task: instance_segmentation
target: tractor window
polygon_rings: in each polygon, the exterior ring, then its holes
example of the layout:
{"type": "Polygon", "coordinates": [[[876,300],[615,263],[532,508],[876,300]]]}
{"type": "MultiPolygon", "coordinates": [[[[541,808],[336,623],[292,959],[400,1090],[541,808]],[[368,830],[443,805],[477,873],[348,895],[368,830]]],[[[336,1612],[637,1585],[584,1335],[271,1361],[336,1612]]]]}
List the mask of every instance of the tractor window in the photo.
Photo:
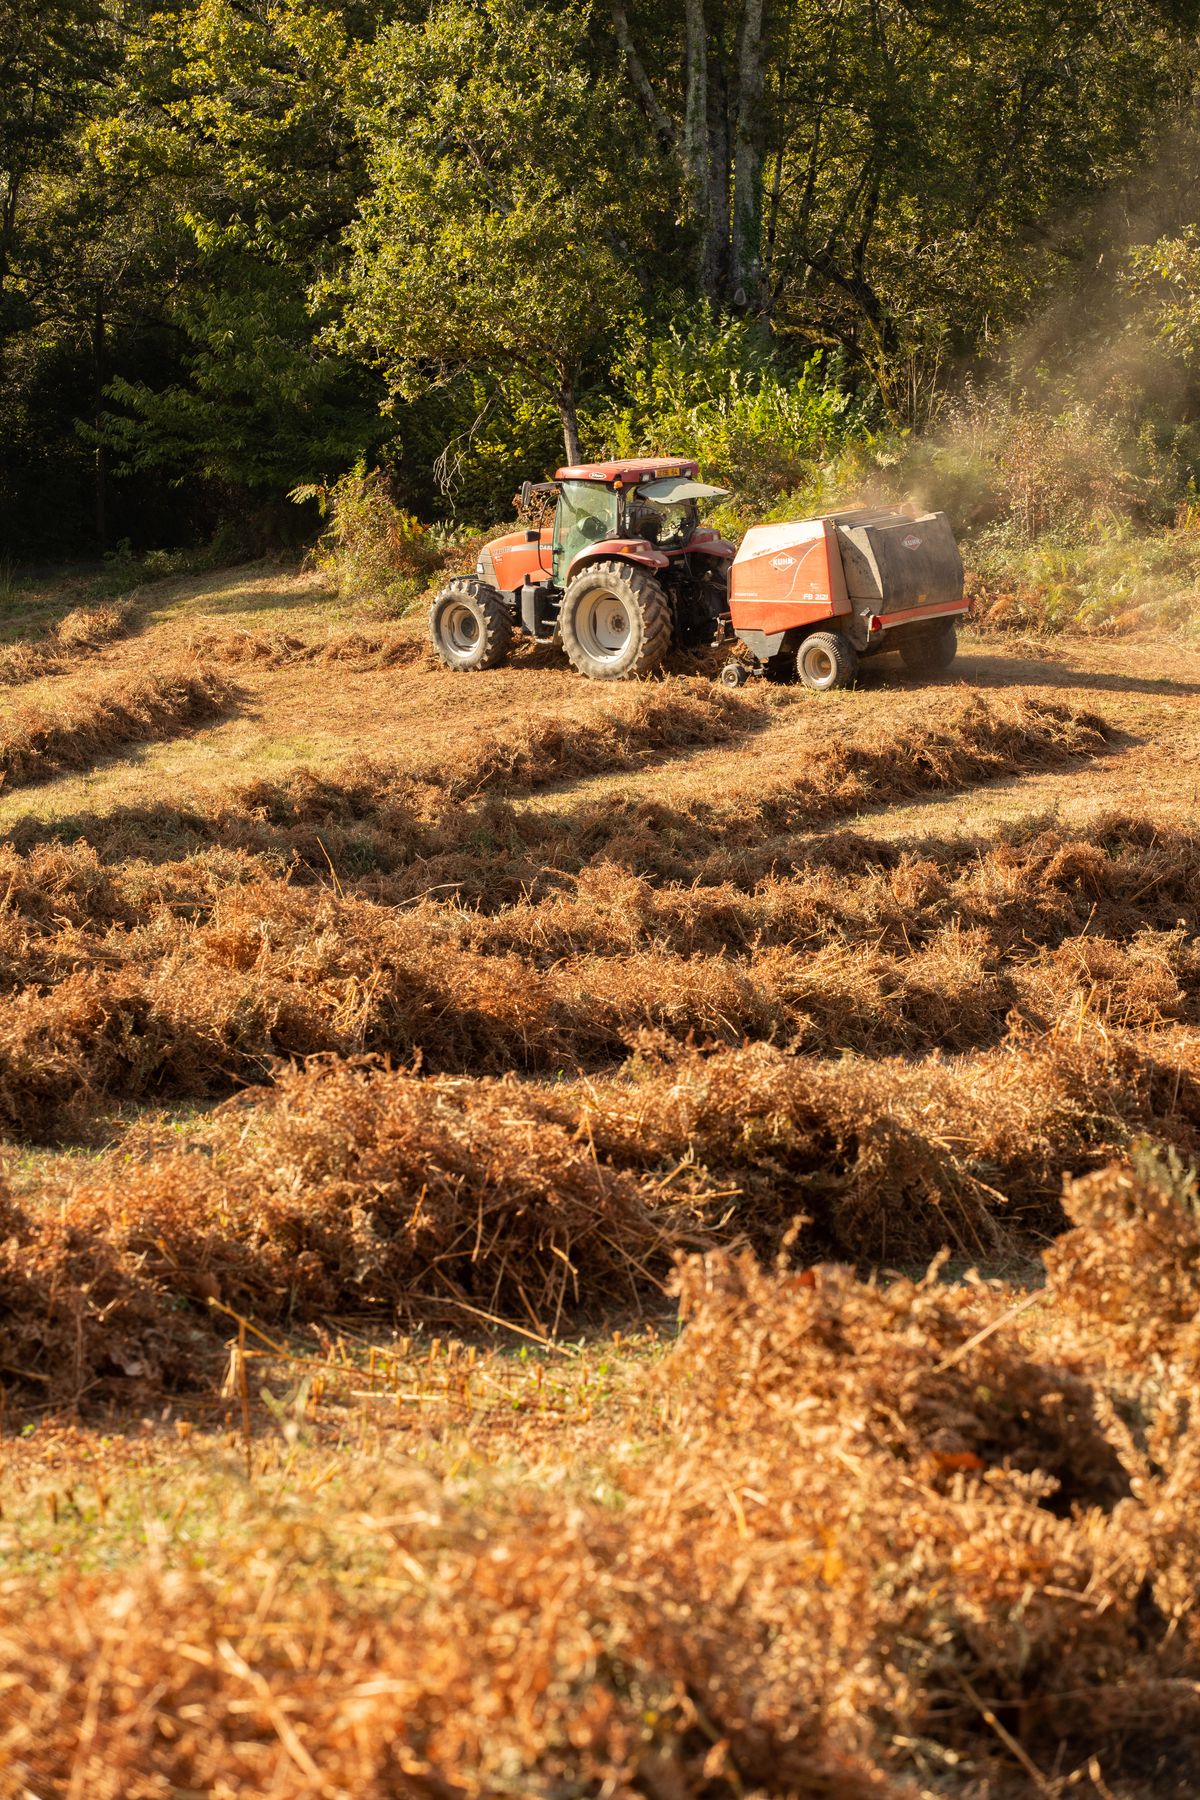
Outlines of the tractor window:
{"type": "Polygon", "coordinates": [[[695,502],[691,500],[670,504],[657,503],[637,491],[628,498],[626,509],[626,528],[631,536],[644,537],[661,548],[672,548],[685,543],[696,526],[698,517],[695,502]]]}
{"type": "Polygon", "coordinates": [[[555,552],[554,568],[557,580],[565,581],[572,560],[589,545],[615,535],[617,530],[618,499],[615,491],[597,482],[563,481],[556,511],[554,544],[555,552]]]}

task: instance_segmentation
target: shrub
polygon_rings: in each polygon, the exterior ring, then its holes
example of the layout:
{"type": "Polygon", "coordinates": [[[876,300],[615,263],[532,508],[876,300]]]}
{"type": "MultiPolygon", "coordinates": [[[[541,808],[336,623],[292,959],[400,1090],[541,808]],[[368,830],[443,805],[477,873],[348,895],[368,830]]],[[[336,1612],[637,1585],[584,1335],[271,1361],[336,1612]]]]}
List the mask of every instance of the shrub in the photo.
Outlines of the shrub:
{"type": "Polygon", "coordinates": [[[451,533],[427,526],[395,504],[388,478],[378,469],[368,471],[361,460],[329,488],[310,486],[295,489],[290,497],[299,503],[316,498],[328,522],[314,552],[315,565],[331,576],[342,598],[367,601],[372,612],[396,617],[408,610],[452,557],[457,542],[451,533]]]}
{"type": "Polygon", "coordinates": [[[618,456],[648,453],[685,454],[696,457],[713,478],[731,487],[746,506],[762,507],[811,480],[815,471],[848,442],[873,442],[865,412],[844,385],[838,363],[815,355],[789,374],[764,328],[747,320],[721,319],[704,306],[675,325],[632,333],[614,371],[622,394],[592,417],[585,433],[593,449],[618,456]]]}

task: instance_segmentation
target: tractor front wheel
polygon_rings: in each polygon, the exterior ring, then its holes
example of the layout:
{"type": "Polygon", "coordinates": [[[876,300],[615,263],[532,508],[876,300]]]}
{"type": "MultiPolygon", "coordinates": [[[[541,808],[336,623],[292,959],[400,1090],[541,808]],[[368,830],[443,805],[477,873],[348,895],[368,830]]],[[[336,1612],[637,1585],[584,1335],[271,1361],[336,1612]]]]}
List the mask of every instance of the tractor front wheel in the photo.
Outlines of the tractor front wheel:
{"type": "Polygon", "coordinates": [[[454,579],[438,593],[430,609],[429,630],[433,650],[447,667],[460,671],[473,671],[498,667],[507,659],[513,632],[512,612],[499,591],[473,576],[454,579]]]}
{"type": "Polygon", "coordinates": [[[837,632],[817,632],[809,635],[801,643],[796,659],[797,673],[804,686],[817,691],[825,691],[853,684],[858,668],[858,656],[848,638],[837,632]]]}
{"type": "Polygon", "coordinates": [[[671,646],[673,626],[670,603],[661,585],[649,572],[633,564],[607,560],[585,568],[566,588],[559,615],[559,629],[564,650],[576,671],[593,680],[613,680],[644,675],[659,667],[671,646]]]}

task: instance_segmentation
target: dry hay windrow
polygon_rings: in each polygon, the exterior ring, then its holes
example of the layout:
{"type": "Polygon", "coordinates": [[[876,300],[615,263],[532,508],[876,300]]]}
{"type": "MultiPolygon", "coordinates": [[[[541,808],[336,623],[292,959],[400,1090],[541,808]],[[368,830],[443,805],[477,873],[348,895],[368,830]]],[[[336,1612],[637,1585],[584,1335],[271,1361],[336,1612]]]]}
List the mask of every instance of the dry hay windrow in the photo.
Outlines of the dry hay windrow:
{"type": "Polygon", "coordinates": [[[0,1362],[51,1398],[75,1401],[116,1386],[183,1388],[211,1375],[209,1301],[216,1299],[273,1330],[368,1312],[390,1319],[501,1317],[538,1332],[659,1294],[674,1249],[743,1241],[769,1255],[803,1216],[800,1253],[886,1263],[921,1261],[942,1244],[974,1257],[1013,1255],[1059,1228],[1062,1174],[1095,1167],[1146,1133],[1193,1157],[1200,1148],[1200,1056],[1194,1036],[1147,1048],[1109,1032],[1060,1032],[1025,1045],[950,1061],[824,1062],[790,1059],[765,1047],[708,1056],[648,1042],[627,1079],[539,1088],[513,1081],[435,1079],[334,1060],[287,1073],[254,1105],[233,1105],[193,1150],[153,1149],[140,1161],[115,1152],[55,1205],[28,1209],[9,1199],[0,1254],[0,1362]]]}
{"type": "Polygon", "coordinates": [[[7,837],[21,851],[69,839],[89,843],[105,863],[131,858],[171,860],[212,847],[269,857],[276,872],[287,868],[295,878],[357,886],[391,902],[451,891],[487,908],[510,902],[546,880],[546,871],[576,871],[607,859],[662,880],[755,883],[796,856],[795,834],[863,807],[1030,769],[1059,766],[1104,751],[1112,735],[1096,715],[1048,703],[948,699],[944,718],[898,737],[880,730],[806,752],[803,769],[770,775],[718,800],[566,799],[556,807],[525,808],[487,789],[525,780],[533,785],[590,768],[598,746],[635,764],[697,720],[706,733],[723,705],[732,736],[753,728],[755,704],[734,693],[712,703],[711,690],[659,698],[652,688],[628,702],[635,712],[623,725],[569,726],[553,719],[461,744],[443,764],[412,770],[360,759],[330,773],[299,769],[280,781],[256,780],[227,801],[118,808],[101,816],[14,820],[7,837]]]}
{"type": "Polygon", "coordinates": [[[728,689],[703,679],[684,677],[603,694],[603,711],[581,721],[554,715],[537,716],[501,731],[481,730],[464,738],[447,757],[412,770],[412,778],[458,801],[485,792],[533,789],[567,779],[632,769],[662,753],[731,742],[770,722],[773,692],[761,696],[728,689]]]}
{"type": "MultiPolygon", "coordinates": [[[[263,889],[283,877],[295,893],[314,888],[404,908],[456,943],[493,954],[514,951],[542,966],[572,955],[626,955],[655,946],[681,956],[741,955],[768,946],[872,945],[891,953],[919,948],[949,929],[987,932],[997,954],[1042,950],[1084,934],[1126,943],[1146,932],[1200,934],[1200,833],[1119,813],[1072,828],[1031,823],[1008,828],[1001,838],[925,841],[915,848],[848,830],[793,840],[759,873],[757,862],[707,878],[698,870],[686,878],[604,854],[581,864],[564,844],[561,864],[529,866],[529,879],[511,899],[492,892],[476,904],[443,897],[440,885],[411,897],[370,872],[358,880],[325,864],[321,883],[313,870],[259,847],[210,845],[178,857],[103,858],[85,841],[36,843],[26,850],[0,844],[0,909],[7,923],[8,984],[17,985],[55,967],[54,936],[62,928],[95,933],[142,924],[157,907],[198,922],[209,920],[234,889],[263,889]]],[[[497,867],[492,851],[485,845],[474,852],[481,871],[497,867]]]]}
{"type": "Polygon", "coordinates": [[[134,609],[127,603],[106,603],[90,608],[76,608],[65,615],[40,639],[18,641],[0,647],[0,685],[15,685],[72,670],[81,657],[89,655],[129,630],[134,617],[134,609]]]}
{"type": "Polygon", "coordinates": [[[772,1041],[796,1054],[881,1055],[976,1048],[1083,1017],[1127,1030],[1200,1022],[1200,958],[1195,943],[1200,840],[1111,820],[1097,844],[1051,832],[967,858],[890,853],[890,863],[857,863],[871,846],[839,839],[829,858],[744,892],[732,886],[660,886],[603,864],[533,901],[485,914],[431,897],[406,908],[262,877],[260,860],[218,850],[177,864],[104,866],[86,846],[0,854],[0,989],[11,996],[0,1023],[0,1118],[14,1135],[48,1139],[79,1128],[99,1103],[210,1096],[266,1078],[277,1058],[369,1052],[420,1059],[428,1072],[553,1074],[619,1063],[646,1027],[677,1041],[772,1041]]]}
{"type": "Polygon", "coordinates": [[[278,628],[224,630],[209,626],[193,632],[186,641],[189,653],[205,663],[236,664],[255,664],[261,667],[277,668],[295,664],[335,665],[344,663],[356,669],[379,669],[403,666],[418,660],[423,653],[423,643],[398,633],[365,633],[354,629],[316,640],[307,640],[278,628]]]}
{"type": "MultiPolygon", "coordinates": [[[[1093,712],[1025,698],[999,701],[949,693],[931,711],[930,721],[898,735],[887,725],[855,726],[832,741],[823,733],[797,748],[798,770],[762,781],[755,771],[721,803],[700,803],[696,816],[722,823],[740,815],[745,836],[796,829],[867,805],[951,788],[1032,767],[1057,767],[1073,758],[1103,753],[1113,737],[1103,719],[1093,712]]],[[[542,716],[503,731],[483,731],[456,744],[452,753],[435,762],[400,770],[365,766],[355,775],[349,809],[360,820],[371,808],[363,789],[378,784],[384,795],[426,787],[458,801],[487,792],[536,788],[563,780],[631,768],[662,751],[730,742],[769,722],[775,710],[813,704],[810,697],[768,687],[758,693],[729,690],[698,678],[680,678],[667,685],[650,684],[605,696],[605,714],[580,721],[542,716]]],[[[337,776],[314,788],[303,771],[281,784],[257,784],[244,791],[241,804],[281,822],[329,822],[338,807],[337,776]]]]}
{"type": "Polygon", "coordinates": [[[52,712],[42,707],[24,706],[0,719],[0,780],[9,788],[38,782],[62,773],[85,768],[128,744],[164,738],[220,715],[235,697],[228,683],[216,672],[200,668],[154,670],[131,676],[123,674],[100,676],[72,693],[70,699],[52,712]]]}
{"type": "Polygon", "coordinates": [[[352,1462],[319,1499],[299,1488],[260,1512],[254,1540],[149,1559],[132,1575],[68,1571],[50,1586],[15,1573],[0,1602],[0,1651],[7,1680],[0,1757],[28,1792],[65,1792],[71,1779],[94,1800],[173,1791],[303,1800],[322,1789],[368,1800],[412,1796],[741,1793],[767,1800],[899,1800],[916,1792],[1059,1793],[1055,1772],[1085,1771],[1078,1792],[1125,1797],[1193,1793],[1200,1784],[1199,1434],[1194,1403],[1200,1256],[1194,1185],[1146,1164],[1096,1173],[1066,1194],[1073,1227],[1048,1255],[1045,1297],[1033,1313],[1000,1286],[898,1281],[881,1290],[838,1268],[768,1270],[726,1253],[686,1262],[678,1273],[685,1328],[675,1352],[647,1372],[643,1410],[594,1421],[586,1491],[562,1491],[533,1474],[495,1496],[377,1454],[352,1462]]]}

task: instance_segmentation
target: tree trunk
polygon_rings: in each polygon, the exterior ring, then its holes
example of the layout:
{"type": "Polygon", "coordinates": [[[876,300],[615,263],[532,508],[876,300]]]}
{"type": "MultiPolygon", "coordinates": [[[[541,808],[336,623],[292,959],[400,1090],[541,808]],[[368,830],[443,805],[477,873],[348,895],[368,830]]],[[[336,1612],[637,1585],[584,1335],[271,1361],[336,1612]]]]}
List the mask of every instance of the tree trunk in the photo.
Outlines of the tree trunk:
{"type": "Polygon", "coordinates": [[[756,307],[761,301],[762,272],[761,267],[762,173],[760,116],[763,82],[763,0],[746,0],[741,36],[736,114],[734,124],[732,234],[730,286],[732,300],[740,307],[756,307]]]}
{"type": "MultiPolygon", "coordinates": [[[[102,298],[97,294],[94,311],[92,331],[93,369],[93,424],[97,434],[101,431],[106,371],[106,328],[102,298]]],[[[95,446],[93,483],[94,529],[98,547],[103,550],[107,540],[107,524],[106,491],[107,479],[106,456],[103,444],[98,440],[95,446]]]]}
{"type": "MultiPolygon", "coordinates": [[[[699,281],[702,292],[714,301],[720,297],[727,260],[728,236],[728,195],[727,142],[722,103],[717,103],[708,68],[708,31],[704,0],[685,0],[685,112],[682,136],[658,99],[632,37],[623,0],[610,0],[610,14],[632,87],[664,153],[676,154],[681,158],[690,207],[699,235],[699,281]]],[[[717,62],[718,86],[722,66],[717,62]]]]}
{"type": "Polygon", "coordinates": [[[631,36],[626,12],[621,0],[611,0],[610,11],[617,40],[625,60],[631,82],[641,104],[659,139],[660,145],[664,152],[676,148],[676,134],[673,122],[659,102],[631,36]]]}
{"type": "Polygon", "coordinates": [[[577,465],[580,461],[578,423],[573,380],[570,376],[563,376],[557,395],[557,404],[563,432],[566,465],[577,465]]]}
{"type": "Polygon", "coordinates": [[[686,99],[685,103],[684,158],[691,208],[699,234],[699,278],[701,290],[712,301],[718,297],[720,254],[719,246],[720,214],[714,214],[711,178],[711,152],[709,122],[709,94],[707,48],[707,25],[703,0],[685,0],[686,48],[686,99]]]}
{"type": "Polygon", "coordinates": [[[714,293],[719,298],[724,299],[729,270],[730,232],[730,146],[728,107],[729,98],[725,58],[717,58],[710,72],[709,87],[709,158],[708,179],[711,240],[709,254],[713,271],[714,293]]]}

